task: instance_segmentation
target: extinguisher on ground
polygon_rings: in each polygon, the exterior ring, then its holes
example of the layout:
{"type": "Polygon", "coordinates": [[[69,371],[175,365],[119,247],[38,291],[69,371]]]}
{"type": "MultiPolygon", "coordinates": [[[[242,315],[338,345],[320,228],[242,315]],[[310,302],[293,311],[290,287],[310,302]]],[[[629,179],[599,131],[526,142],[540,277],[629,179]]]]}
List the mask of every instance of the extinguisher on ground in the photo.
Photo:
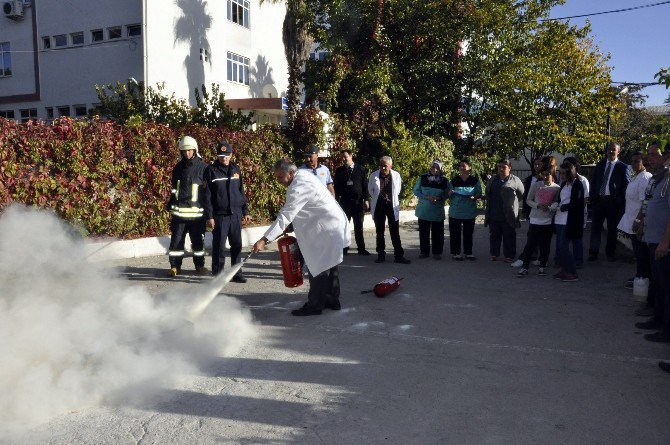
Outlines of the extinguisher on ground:
{"type": "Polygon", "coordinates": [[[292,236],[286,235],[278,240],[278,248],[281,262],[284,284],[287,287],[297,287],[303,285],[302,265],[299,247],[296,238],[292,236]]]}
{"type": "Polygon", "coordinates": [[[404,278],[400,278],[393,276],[376,284],[372,290],[361,291],[361,295],[362,294],[373,292],[378,298],[382,298],[392,292],[400,286],[400,281],[404,278]]]}

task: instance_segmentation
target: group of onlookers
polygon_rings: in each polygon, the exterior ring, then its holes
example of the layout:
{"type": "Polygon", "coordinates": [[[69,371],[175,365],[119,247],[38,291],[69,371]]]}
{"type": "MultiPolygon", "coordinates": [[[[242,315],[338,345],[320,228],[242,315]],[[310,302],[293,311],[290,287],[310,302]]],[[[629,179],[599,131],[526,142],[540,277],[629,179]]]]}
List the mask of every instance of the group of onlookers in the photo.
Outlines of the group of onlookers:
{"type": "MultiPolygon", "coordinates": [[[[418,219],[421,259],[432,257],[436,260],[442,259],[445,235],[445,221],[448,216],[451,258],[456,261],[473,260],[473,235],[479,200],[485,200],[485,224],[489,229],[489,252],[491,261],[501,260],[518,268],[517,277],[528,277],[531,265],[537,265],[539,276],[546,276],[552,239],[556,233],[554,264],[561,269],[553,277],[566,282],[578,281],[578,269],[583,267],[583,238],[589,203],[592,215],[591,235],[588,250],[588,261],[596,261],[599,255],[603,225],[607,221],[605,254],[608,261],[616,261],[617,236],[630,238],[636,261],[636,275],[626,282],[626,287],[632,288],[636,279],[648,280],[648,299],[635,313],[641,316],[652,316],[649,320],[635,324],[638,328],[658,331],[644,336],[651,341],[670,343],[670,192],[670,150],[661,153],[659,144],[651,144],[647,154],[634,153],[630,167],[619,160],[620,146],[612,142],[607,146],[606,157],[596,164],[590,181],[578,173],[580,166],[575,157],[566,157],[560,166],[552,155],[534,159],[532,174],[523,180],[512,174],[510,160],[499,160],[496,174],[488,177],[484,193],[481,181],[472,172],[471,162],[463,158],[458,164],[458,175],[446,178],[442,161],[435,159],[426,173],[417,177],[412,190],[418,201],[415,212],[418,219]],[[516,236],[524,216],[528,221],[527,243],[517,259],[516,236]],[[448,200],[448,214],[444,206],[448,200]]],[[[197,271],[205,275],[203,241],[205,220],[214,233],[212,273],[222,271],[226,238],[231,243],[231,263],[239,262],[242,220],[249,220],[241,172],[230,160],[233,148],[226,141],[217,145],[217,161],[208,166],[200,160],[195,140],[185,136],[178,146],[183,156],[172,176],[172,195],[169,206],[173,215],[169,276],[180,273],[185,234],[190,232],[197,271]]],[[[309,170],[332,194],[349,221],[353,220],[355,238],[359,255],[368,255],[363,234],[363,219],[366,211],[371,211],[376,231],[376,263],[386,261],[385,229],[388,225],[396,263],[409,264],[400,238],[399,218],[402,177],[393,168],[393,160],[387,155],[379,159],[379,169],[369,175],[364,167],[355,163],[351,151],[342,152],[343,165],[336,169],[332,178],[329,169],[318,162],[318,148],[311,144],[304,153],[305,163],[297,169],[309,170]]],[[[240,271],[233,281],[246,282],[240,271]]]]}

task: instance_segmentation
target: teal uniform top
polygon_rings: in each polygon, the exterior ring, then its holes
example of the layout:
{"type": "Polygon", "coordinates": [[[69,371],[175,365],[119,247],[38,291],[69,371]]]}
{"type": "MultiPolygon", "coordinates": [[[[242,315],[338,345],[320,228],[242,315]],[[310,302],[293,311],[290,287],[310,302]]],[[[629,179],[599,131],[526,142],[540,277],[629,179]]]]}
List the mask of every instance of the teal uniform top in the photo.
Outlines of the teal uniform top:
{"type": "Polygon", "coordinates": [[[429,174],[423,174],[417,180],[413,188],[414,195],[418,197],[419,201],[414,214],[420,219],[430,221],[445,221],[445,202],[447,198],[450,187],[448,179],[442,175],[436,176],[432,176],[429,174]],[[437,197],[440,199],[436,202],[428,201],[426,197],[437,197]]]}
{"type": "Polygon", "coordinates": [[[481,182],[474,176],[469,176],[465,181],[458,175],[452,179],[451,185],[453,192],[449,209],[449,217],[459,219],[473,219],[478,215],[477,201],[470,198],[472,196],[482,196],[482,190],[481,182]]]}

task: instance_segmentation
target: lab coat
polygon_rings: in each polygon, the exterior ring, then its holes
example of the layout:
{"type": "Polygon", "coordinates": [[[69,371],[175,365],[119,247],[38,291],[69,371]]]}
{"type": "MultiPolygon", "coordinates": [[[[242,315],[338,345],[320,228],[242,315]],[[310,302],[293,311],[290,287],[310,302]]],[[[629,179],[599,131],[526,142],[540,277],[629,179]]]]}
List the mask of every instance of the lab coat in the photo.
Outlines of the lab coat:
{"type": "Polygon", "coordinates": [[[286,201],[275,221],[265,233],[264,237],[269,240],[274,240],[282,234],[288,225],[292,223],[298,243],[306,264],[313,277],[341,263],[343,259],[343,249],[351,244],[351,238],[348,220],[344,212],[330,192],[310,170],[298,170],[287,190],[286,201]]]}
{"type": "MultiPolygon", "coordinates": [[[[400,208],[399,197],[402,183],[400,174],[392,169],[390,172],[392,180],[392,203],[394,212],[395,220],[398,221],[400,208]]],[[[371,174],[368,183],[368,190],[371,197],[371,213],[373,216],[380,193],[379,169],[371,174]]]]}

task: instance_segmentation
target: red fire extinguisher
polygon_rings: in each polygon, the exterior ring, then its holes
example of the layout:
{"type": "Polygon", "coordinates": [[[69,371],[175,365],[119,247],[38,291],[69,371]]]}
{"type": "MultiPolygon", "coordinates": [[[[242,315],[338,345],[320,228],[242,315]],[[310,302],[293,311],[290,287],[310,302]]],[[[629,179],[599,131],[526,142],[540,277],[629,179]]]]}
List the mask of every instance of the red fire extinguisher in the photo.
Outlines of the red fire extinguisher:
{"type": "Polygon", "coordinates": [[[382,298],[392,292],[400,286],[400,282],[403,278],[393,276],[376,284],[372,290],[361,291],[361,295],[362,294],[373,292],[378,298],[382,298]]]}
{"type": "Polygon", "coordinates": [[[297,241],[295,237],[286,235],[278,240],[278,247],[281,263],[284,282],[286,287],[297,287],[303,285],[302,266],[299,248],[297,241]]]}

